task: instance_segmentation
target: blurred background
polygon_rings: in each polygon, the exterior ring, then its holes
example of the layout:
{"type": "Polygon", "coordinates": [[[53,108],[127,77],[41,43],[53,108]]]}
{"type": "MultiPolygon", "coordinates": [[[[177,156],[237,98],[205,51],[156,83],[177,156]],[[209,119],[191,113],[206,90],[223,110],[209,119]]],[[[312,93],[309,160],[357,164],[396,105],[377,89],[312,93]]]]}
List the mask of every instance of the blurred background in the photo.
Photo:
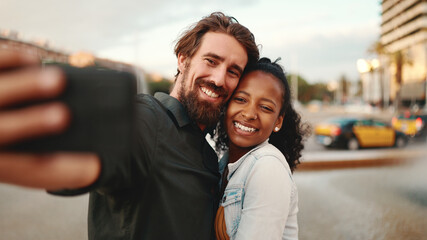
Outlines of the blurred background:
{"type": "MultiPolygon", "coordinates": [[[[174,42],[186,27],[214,11],[221,11],[234,17],[253,32],[260,47],[261,56],[283,59],[279,62],[285,68],[292,90],[294,105],[312,129],[312,134],[307,140],[301,163],[294,175],[299,191],[300,205],[300,239],[427,239],[427,140],[426,128],[427,56],[427,0],[354,0],[294,1],[278,0],[194,1],[190,0],[175,2],[167,0],[150,1],[112,0],[37,1],[1,0],[0,5],[0,48],[19,49],[35,54],[45,61],[63,62],[82,67],[96,65],[135,73],[138,77],[138,91],[151,94],[157,91],[168,92],[176,70],[176,58],[173,53],[174,42]]],[[[69,198],[53,197],[42,191],[0,184],[0,239],[87,239],[87,195],[69,198]]]]}

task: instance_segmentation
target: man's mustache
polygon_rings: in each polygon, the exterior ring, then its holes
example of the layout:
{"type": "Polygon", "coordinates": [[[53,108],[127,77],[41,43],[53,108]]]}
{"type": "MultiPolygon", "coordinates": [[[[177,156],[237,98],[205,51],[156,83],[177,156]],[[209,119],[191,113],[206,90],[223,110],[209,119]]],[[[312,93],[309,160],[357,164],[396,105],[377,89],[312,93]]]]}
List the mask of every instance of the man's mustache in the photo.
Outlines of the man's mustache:
{"type": "Polygon", "coordinates": [[[214,90],[215,92],[216,93],[225,98],[229,97],[227,92],[223,87],[219,87],[215,85],[215,83],[210,81],[206,81],[202,79],[196,79],[195,84],[198,86],[205,86],[209,88],[214,90]]]}

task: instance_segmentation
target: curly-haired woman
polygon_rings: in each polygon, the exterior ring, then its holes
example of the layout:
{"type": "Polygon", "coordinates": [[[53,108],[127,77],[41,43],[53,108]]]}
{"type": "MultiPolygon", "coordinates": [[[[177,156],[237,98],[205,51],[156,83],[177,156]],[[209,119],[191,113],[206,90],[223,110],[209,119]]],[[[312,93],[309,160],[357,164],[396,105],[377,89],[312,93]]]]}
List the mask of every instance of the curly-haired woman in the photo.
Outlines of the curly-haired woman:
{"type": "Polygon", "coordinates": [[[296,186],[292,177],[292,173],[298,163],[301,156],[301,151],[304,147],[302,143],[307,130],[300,120],[300,116],[292,106],[289,86],[284,72],[281,66],[267,58],[262,58],[254,65],[248,66],[238,86],[230,100],[222,120],[217,129],[217,150],[227,150],[220,162],[220,170],[224,176],[221,185],[223,193],[215,223],[217,239],[298,239],[298,225],[297,221],[298,203],[298,195],[296,186]]]}

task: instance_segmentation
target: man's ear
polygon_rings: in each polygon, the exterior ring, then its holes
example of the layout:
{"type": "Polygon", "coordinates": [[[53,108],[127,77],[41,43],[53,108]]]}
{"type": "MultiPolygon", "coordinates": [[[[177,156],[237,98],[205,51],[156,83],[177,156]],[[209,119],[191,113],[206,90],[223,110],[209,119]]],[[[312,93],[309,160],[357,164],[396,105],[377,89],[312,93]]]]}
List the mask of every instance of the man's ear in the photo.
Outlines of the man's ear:
{"type": "Polygon", "coordinates": [[[187,62],[187,57],[180,53],[177,58],[178,62],[178,69],[180,73],[183,73],[185,70],[187,62]]]}

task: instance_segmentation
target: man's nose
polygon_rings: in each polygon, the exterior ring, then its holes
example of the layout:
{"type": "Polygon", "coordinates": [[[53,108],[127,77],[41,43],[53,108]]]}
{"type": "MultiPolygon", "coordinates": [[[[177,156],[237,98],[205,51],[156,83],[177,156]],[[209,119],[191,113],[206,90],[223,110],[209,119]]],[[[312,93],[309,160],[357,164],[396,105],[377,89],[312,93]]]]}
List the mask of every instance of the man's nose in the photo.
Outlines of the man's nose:
{"type": "Polygon", "coordinates": [[[213,79],[213,81],[217,87],[223,87],[225,85],[226,81],[226,79],[227,69],[223,68],[219,68],[215,71],[212,81],[213,79]]]}

